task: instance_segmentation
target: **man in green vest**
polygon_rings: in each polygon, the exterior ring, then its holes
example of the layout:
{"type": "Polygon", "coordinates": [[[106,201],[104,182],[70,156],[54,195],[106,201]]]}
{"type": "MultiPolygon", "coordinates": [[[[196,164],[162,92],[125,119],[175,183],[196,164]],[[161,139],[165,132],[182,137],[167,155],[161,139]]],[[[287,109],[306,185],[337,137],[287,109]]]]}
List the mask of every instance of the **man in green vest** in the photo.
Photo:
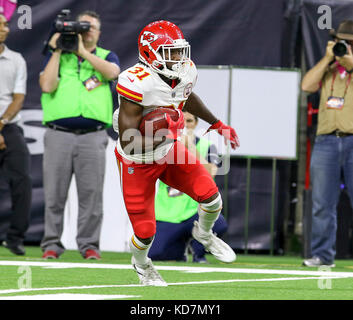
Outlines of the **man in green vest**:
{"type": "Polygon", "coordinates": [[[78,197],[77,245],[82,256],[86,259],[100,259],[99,242],[103,211],[102,207],[103,187],[105,168],[105,155],[108,138],[105,129],[111,126],[112,121],[113,105],[112,96],[110,88],[110,81],[116,79],[120,73],[119,60],[116,54],[97,46],[100,34],[101,21],[97,13],[90,11],[86,11],[78,15],[77,21],[85,21],[90,23],[90,30],[78,35],[78,48],[76,52],[65,52],[58,45],[59,33],[54,33],[49,42],[50,53],[47,58],[45,67],[40,76],[39,82],[42,92],[41,100],[43,111],[43,122],[47,127],[44,138],[43,179],[45,202],[45,229],[41,245],[44,259],[57,258],[63,253],[65,249],[60,240],[62,236],[64,212],[68,191],[73,174],[75,175],[78,197]]]}
{"type": "MultiPolygon", "coordinates": [[[[157,231],[151,249],[150,247],[149,256],[152,260],[166,260],[187,261],[186,251],[190,248],[193,256],[193,262],[198,263],[207,263],[204,247],[200,243],[193,239],[191,232],[194,225],[193,222],[199,218],[197,213],[198,203],[187,195],[166,185],[162,181],[158,181],[158,189],[156,194],[155,207],[155,212],[157,224],[157,231]]],[[[182,141],[189,151],[193,153],[197,158],[205,167],[213,178],[217,173],[218,157],[216,147],[207,140],[199,137],[195,136],[194,131],[198,122],[198,118],[188,112],[184,112],[185,125],[186,131],[182,137],[182,141]]],[[[213,228],[213,232],[220,236],[226,232],[227,228],[227,223],[221,213],[213,228]]]]}

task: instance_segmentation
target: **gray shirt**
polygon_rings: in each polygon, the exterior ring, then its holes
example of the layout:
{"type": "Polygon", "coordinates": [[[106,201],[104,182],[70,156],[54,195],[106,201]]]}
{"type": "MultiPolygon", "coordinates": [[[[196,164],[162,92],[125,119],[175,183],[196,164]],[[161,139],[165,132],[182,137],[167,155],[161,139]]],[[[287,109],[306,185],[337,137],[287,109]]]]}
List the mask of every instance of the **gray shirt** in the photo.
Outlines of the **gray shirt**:
{"type": "MultiPolygon", "coordinates": [[[[0,55],[0,117],[2,116],[12,102],[14,93],[26,94],[26,90],[27,72],[26,63],[24,59],[21,54],[16,52],[9,49],[5,45],[4,51],[0,55]]],[[[17,122],[20,118],[19,113],[10,121],[12,123],[17,122]]]]}

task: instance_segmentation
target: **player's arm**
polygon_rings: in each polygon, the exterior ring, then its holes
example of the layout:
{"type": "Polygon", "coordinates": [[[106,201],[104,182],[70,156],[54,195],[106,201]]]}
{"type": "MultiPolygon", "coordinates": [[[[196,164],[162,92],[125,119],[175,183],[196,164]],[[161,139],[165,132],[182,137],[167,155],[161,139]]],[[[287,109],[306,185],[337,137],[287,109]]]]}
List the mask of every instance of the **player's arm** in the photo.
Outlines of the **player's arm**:
{"type": "Polygon", "coordinates": [[[183,111],[186,111],[194,115],[211,124],[207,131],[208,132],[211,130],[217,130],[218,133],[224,137],[225,144],[230,140],[231,148],[235,149],[240,146],[239,140],[235,130],[231,127],[222,123],[222,121],[217,119],[208,109],[201,100],[196,94],[192,92],[188,98],[184,106],[183,111]]]}
{"type": "Polygon", "coordinates": [[[213,124],[219,120],[208,110],[208,109],[199,97],[193,92],[192,92],[188,98],[184,106],[183,111],[186,111],[198,117],[203,120],[212,125],[213,124]]]}
{"type": "Polygon", "coordinates": [[[126,154],[138,154],[153,150],[157,146],[163,142],[157,139],[154,140],[152,137],[143,137],[140,132],[138,128],[142,118],[143,118],[143,107],[138,104],[126,99],[121,96],[120,102],[118,122],[119,128],[119,132],[120,144],[126,154]]]}

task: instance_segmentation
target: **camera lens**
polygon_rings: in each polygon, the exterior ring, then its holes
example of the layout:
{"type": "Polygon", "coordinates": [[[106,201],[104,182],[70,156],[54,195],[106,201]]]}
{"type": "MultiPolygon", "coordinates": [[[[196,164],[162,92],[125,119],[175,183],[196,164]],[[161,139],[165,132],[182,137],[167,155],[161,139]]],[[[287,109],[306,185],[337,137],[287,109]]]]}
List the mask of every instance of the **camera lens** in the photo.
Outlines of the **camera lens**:
{"type": "Polygon", "coordinates": [[[345,43],[341,42],[337,42],[334,46],[332,50],[333,50],[334,55],[340,57],[344,56],[347,52],[347,47],[345,43]]]}

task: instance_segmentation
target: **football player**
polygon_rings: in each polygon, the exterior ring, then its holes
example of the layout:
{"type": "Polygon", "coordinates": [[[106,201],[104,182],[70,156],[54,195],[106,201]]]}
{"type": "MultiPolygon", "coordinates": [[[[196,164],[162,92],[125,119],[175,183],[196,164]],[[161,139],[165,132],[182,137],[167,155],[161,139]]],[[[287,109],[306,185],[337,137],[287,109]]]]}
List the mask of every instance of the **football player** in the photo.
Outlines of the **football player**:
{"type": "Polygon", "coordinates": [[[155,184],[158,178],[168,185],[187,194],[199,203],[198,209],[199,219],[195,222],[192,234],[208,251],[221,261],[229,263],[237,259],[234,251],[224,242],[213,234],[211,230],[222,209],[222,200],[215,182],[201,163],[178,141],[180,133],[184,126],[184,119],[181,110],[186,111],[202,119],[210,124],[208,131],[217,130],[234,149],[239,146],[239,141],[234,129],[224,124],[211,113],[196,94],[191,91],[196,84],[197,70],[190,57],[190,46],[177,26],[170,22],[162,20],[150,23],[141,32],[138,38],[139,62],[121,73],[116,87],[120,101],[120,106],[113,116],[114,129],[120,134],[115,151],[119,169],[121,186],[125,204],[134,232],[130,242],[130,247],[132,254],[132,262],[142,285],[166,286],[166,283],[155,269],[148,255],[156,230],[154,207],[155,193],[155,184]],[[167,114],[168,132],[162,138],[142,137],[138,130],[141,120],[145,115],[159,107],[171,107],[178,111],[179,119],[174,121],[167,114]]]}

